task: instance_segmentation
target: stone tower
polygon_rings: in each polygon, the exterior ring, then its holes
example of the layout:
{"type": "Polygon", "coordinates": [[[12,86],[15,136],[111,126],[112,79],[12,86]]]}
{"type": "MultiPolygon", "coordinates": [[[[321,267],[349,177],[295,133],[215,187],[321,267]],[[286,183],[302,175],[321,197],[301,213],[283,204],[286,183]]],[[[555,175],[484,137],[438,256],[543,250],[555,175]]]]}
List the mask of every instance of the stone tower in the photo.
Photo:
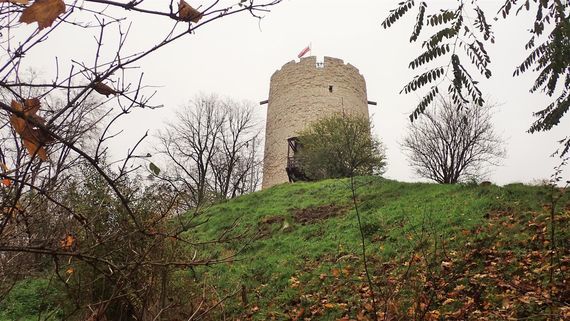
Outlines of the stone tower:
{"type": "Polygon", "coordinates": [[[288,139],[295,136],[309,124],[313,122],[336,113],[342,113],[361,115],[368,118],[368,104],[365,80],[357,68],[336,58],[324,57],[324,62],[318,64],[315,56],[300,59],[300,62],[290,61],[272,75],[270,82],[266,128],[262,188],[267,188],[277,184],[288,182],[288,176],[286,171],[288,152],[288,139]]]}

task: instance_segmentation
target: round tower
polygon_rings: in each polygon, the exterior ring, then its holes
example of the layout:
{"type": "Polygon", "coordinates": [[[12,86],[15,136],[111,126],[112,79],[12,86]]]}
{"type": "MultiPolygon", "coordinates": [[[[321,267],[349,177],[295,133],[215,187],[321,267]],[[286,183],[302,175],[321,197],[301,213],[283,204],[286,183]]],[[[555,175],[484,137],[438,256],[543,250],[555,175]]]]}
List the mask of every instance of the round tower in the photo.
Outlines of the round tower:
{"type": "Polygon", "coordinates": [[[294,137],[309,124],[313,122],[336,113],[343,113],[360,115],[368,118],[368,105],[365,80],[358,69],[340,59],[329,57],[324,57],[324,62],[318,64],[315,56],[303,58],[299,62],[291,61],[287,63],[273,74],[270,81],[265,140],[263,175],[262,188],[266,188],[289,181],[286,170],[289,146],[288,139],[294,137]]]}

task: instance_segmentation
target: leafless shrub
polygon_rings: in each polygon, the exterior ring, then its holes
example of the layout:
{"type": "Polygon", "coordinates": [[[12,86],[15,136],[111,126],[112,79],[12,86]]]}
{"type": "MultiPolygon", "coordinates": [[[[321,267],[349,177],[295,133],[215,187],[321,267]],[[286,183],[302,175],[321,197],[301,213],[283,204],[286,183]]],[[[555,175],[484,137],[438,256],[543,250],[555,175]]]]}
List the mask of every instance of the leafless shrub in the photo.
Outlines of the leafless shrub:
{"type": "Polygon", "coordinates": [[[502,146],[502,140],[494,131],[491,120],[491,107],[487,105],[482,107],[473,105],[468,108],[457,109],[450,101],[440,99],[440,106],[433,111],[426,111],[420,118],[409,125],[408,132],[402,143],[402,147],[407,153],[411,165],[419,176],[444,184],[453,184],[463,180],[483,178],[488,165],[497,165],[499,160],[504,157],[505,152],[502,146]]]}

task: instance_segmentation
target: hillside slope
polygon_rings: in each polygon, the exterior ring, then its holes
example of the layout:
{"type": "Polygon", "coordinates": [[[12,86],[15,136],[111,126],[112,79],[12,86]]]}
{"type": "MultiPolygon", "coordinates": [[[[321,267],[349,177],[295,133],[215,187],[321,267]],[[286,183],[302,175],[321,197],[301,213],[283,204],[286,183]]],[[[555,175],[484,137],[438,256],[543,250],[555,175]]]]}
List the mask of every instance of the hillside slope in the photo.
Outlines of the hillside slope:
{"type": "Polygon", "coordinates": [[[203,214],[209,221],[192,234],[196,240],[222,240],[224,244],[203,245],[201,252],[204,256],[215,255],[230,262],[193,270],[193,278],[201,281],[216,309],[210,313],[210,319],[271,320],[373,320],[374,312],[383,320],[504,320],[510,318],[540,320],[556,315],[555,320],[570,317],[570,291],[568,277],[570,258],[570,229],[568,225],[570,210],[568,195],[564,195],[555,206],[555,250],[551,251],[551,218],[552,197],[558,197],[562,190],[545,187],[531,187],[515,184],[503,187],[489,186],[414,184],[397,182],[375,177],[356,178],[358,206],[362,220],[362,230],[369,261],[371,288],[363,267],[361,236],[348,180],[331,180],[315,183],[285,184],[211,207],[203,214]]]}

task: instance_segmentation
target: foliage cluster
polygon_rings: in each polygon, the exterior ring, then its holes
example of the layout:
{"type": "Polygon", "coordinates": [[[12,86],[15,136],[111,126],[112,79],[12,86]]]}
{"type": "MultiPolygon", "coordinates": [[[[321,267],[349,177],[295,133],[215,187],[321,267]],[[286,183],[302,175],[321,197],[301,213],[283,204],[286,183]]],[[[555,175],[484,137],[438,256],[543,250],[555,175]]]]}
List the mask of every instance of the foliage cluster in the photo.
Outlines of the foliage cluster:
{"type": "MultiPolygon", "coordinates": [[[[490,78],[492,73],[490,69],[491,58],[485,46],[495,41],[490,17],[479,5],[479,1],[456,1],[456,5],[445,5],[443,9],[430,13],[428,1],[405,0],[399,3],[397,8],[392,10],[382,23],[383,28],[389,28],[411,11],[412,8],[417,7],[416,22],[409,41],[416,42],[424,35],[419,56],[410,62],[409,68],[416,69],[422,67],[430,69],[416,76],[401,90],[408,93],[429,87],[427,92],[410,116],[413,121],[431,104],[444,83],[448,84],[447,91],[458,109],[470,103],[483,106],[484,102],[483,95],[478,86],[478,81],[469,71],[469,61],[474,70],[486,78],[490,78]],[[449,61],[441,65],[436,64],[440,57],[446,57],[449,61]]],[[[525,11],[534,11],[534,21],[528,30],[530,37],[524,47],[528,53],[527,58],[514,69],[513,77],[528,71],[537,71],[537,76],[530,89],[531,92],[542,92],[551,97],[555,97],[554,101],[543,109],[534,113],[537,119],[529,129],[529,132],[546,131],[559,124],[562,117],[570,109],[570,9],[569,1],[551,0],[505,0],[498,12],[503,18],[525,11]]],[[[570,148],[570,138],[566,138],[560,152],[563,156],[570,148]]]]}
{"type": "Polygon", "coordinates": [[[384,172],[386,163],[383,147],[379,140],[371,134],[371,126],[369,120],[363,117],[343,114],[337,114],[322,119],[311,124],[304,130],[298,133],[300,146],[298,158],[305,175],[312,180],[347,177],[358,175],[369,175],[374,174],[378,175],[384,172]]]}
{"type": "Polygon", "coordinates": [[[63,316],[62,311],[66,305],[63,291],[53,283],[46,279],[38,278],[28,278],[15,284],[12,290],[0,303],[0,319],[5,321],[14,320],[28,321],[37,320],[58,320],[63,316]]]}

